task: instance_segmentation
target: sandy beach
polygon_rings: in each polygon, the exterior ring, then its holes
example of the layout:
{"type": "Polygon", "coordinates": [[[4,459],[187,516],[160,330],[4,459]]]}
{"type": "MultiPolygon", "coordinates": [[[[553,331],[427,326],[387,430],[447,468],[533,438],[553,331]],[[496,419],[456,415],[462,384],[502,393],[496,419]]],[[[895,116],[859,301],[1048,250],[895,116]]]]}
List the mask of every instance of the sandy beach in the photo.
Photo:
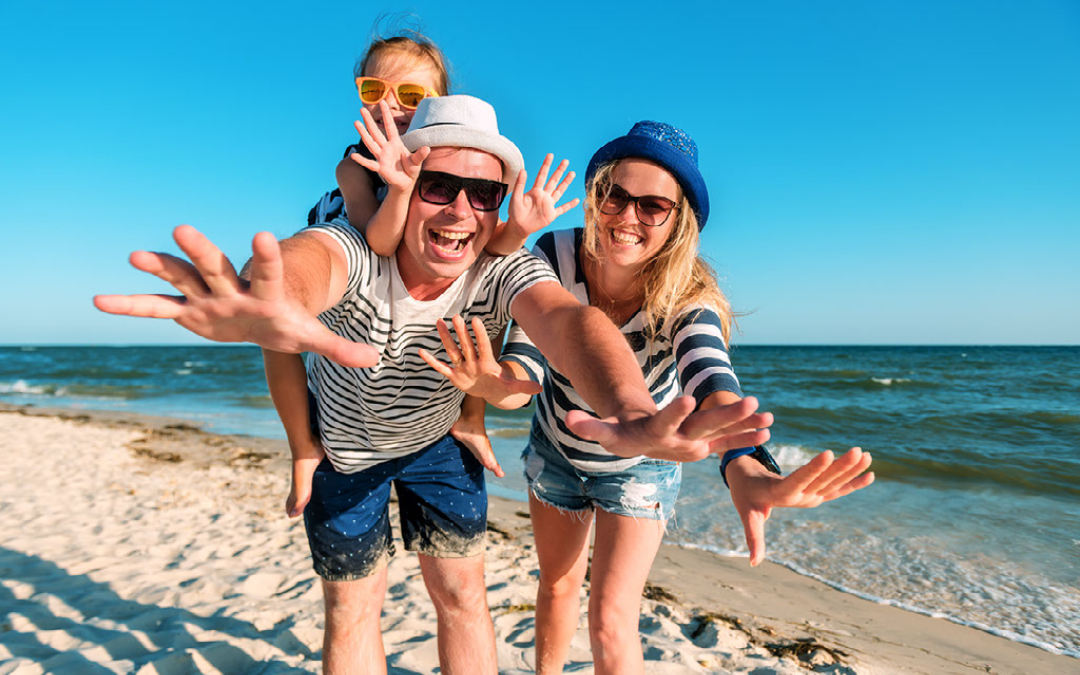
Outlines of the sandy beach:
{"type": "MultiPolygon", "coordinates": [[[[280,440],[209,434],[181,421],[114,413],[90,413],[0,406],[0,510],[6,523],[0,541],[0,673],[127,673],[150,674],[319,672],[322,626],[321,591],[311,567],[301,520],[288,520],[282,507],[287,490],[287,450],[280,440]]],[[[750,570],[747,560],[664,546],[642,602],[641,632],[648,673],[793,673],[1067,673],[1080,671],[1080,662],[953,623],[862,600],[771,563],[750,570]]],[[[524,503],[492,498],[487,555],[487,583],[502,673],[531,673],[536,562],[524,503]]],[[[391,563],[383,624],[390,673],[437,673],[434,610],[424,593],[416,556],[401,552],[391,563]]],[[[584,615],[571,652],[567,672],[592,673],[584,615]]]]}

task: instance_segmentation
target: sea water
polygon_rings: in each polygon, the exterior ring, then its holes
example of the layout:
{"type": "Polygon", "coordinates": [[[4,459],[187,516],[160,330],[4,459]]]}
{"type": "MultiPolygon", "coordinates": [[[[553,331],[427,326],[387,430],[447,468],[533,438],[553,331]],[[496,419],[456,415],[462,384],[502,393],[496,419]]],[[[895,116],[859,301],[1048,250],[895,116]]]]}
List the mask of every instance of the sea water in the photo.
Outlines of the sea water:
{"type": "MultiPolygon", "coordinates": [[[[839,454],[855,444],[872,453],[877,480],[869,489],[812,510],[776,509],[766,525],[768,558],[796,571],[868,599],[953,620],[1052,651],[1080,657],[1080,347],[766,347],[734,348],[732,358],[744,389],[776,416],[770,448],[787,472],[825,449],[839,454]]],[[[266,388],[258,348],[230,346],[140,347],[41,347],[0,347],[0,402],[115,410],[189,418],[211,431],[282,437],[266,388]]],[[[667,536],[668,543],[710,550],[723,555],[747,555],[742,529],[713,459],[686,466],[676,521],[667,536]]],[[[489,433],[508,478],[490,481],[492,492],[521,499],[525,495],[519,456],[527,437],[530,411],[488,411],[489,433]]]]}

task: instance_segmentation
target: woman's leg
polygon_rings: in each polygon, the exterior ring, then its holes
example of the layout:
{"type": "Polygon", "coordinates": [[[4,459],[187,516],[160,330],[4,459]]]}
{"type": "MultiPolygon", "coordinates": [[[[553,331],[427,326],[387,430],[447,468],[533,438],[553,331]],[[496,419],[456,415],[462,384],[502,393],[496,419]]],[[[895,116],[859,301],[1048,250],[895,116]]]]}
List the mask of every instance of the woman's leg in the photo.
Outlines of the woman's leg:
{"type": "Polygon", "coordinates": [[[596,509],[596,534],[594,543],[590,581],[589,616],[589,629],[596,674],[640,675],[645,672],[638,629],[641,598],[647,576],[659,547],[665,528],[665,521],[617,515],[596,509]]]}
{"type": "Polygon", "coordinates": [[[591,511],[567,512],[541,502],[530,492],[530,513],[539,562],[540,577],[536,605],[536,658],[535,668],[538,675],[551,675],[562,673],[572,639],[576,631],[580,612],[580,591],[588,565],[589,536],[593,520],[591,511]]]}

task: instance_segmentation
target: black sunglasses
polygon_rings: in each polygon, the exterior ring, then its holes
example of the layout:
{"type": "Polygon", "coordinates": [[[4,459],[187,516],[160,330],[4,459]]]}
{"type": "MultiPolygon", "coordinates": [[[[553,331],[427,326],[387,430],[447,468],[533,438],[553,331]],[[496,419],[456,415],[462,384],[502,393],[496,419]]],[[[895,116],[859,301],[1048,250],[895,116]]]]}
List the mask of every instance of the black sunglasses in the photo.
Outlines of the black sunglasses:
{"type": "Polygon", "coordinates": [[[479,211],[495,211],[500,208],[508,189],[507,185],[497,181],[474,178],[467,178],[443,172],[421,170],[418,181],[420,198],[426,202],[439,205],[447,205],[456,200],[461,191],[465,190],[470,206],[479,211]]]}
{"type": "Polygon", "coordinates": [[[613,183],[605,187],[601,186],[602,199],[599,208],[602,213],[608,215],[618,215],[631,203],[635,203],[635,211],[640,222],[647,226],[659,226],[665,223],[670,214],[677,204],[673,201],[663,197],[654,195],[632,196],[617,184],[613,183]]]}

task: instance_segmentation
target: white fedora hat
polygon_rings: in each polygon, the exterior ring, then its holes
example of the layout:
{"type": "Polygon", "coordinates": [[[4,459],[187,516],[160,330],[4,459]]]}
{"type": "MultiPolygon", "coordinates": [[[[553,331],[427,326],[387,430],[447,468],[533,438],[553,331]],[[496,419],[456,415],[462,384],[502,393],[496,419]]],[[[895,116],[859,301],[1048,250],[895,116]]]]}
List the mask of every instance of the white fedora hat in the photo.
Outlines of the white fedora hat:
{"type": "Polygon", "coordinates": [[[408,130],[401,138],[408,151],[413,152],[422,147],[456,147],[477,149],[497,156],[503,163],[503,182],[512,186],[524,165],[522,153],[510,140],[499,134],[495,110],[489,103],[469,95],[452,95],[440,97],[429,97],[422,100],[417,108],[408,130]]]}

